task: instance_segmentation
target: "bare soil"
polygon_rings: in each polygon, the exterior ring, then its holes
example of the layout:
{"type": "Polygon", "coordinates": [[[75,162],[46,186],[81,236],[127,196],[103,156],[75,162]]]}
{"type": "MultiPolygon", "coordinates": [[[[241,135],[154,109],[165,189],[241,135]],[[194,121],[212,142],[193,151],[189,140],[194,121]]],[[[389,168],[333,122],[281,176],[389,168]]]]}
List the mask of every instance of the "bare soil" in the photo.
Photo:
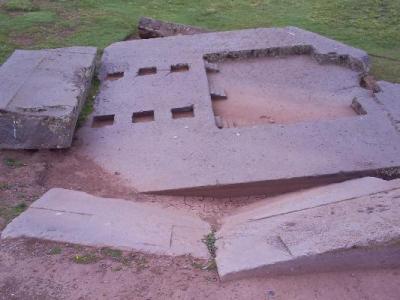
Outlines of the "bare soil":
{"type": "MultiPolygon", "coordinates": [[[[270,300],[281,299],[397,299],[400,292],[400,270],[356,270],[339,273],[312,274],[271,278],[262,278],[221,283],[215,270],[204,270],[208,262],[196,260],[188,256],[178,257],[157,256],[134,252],[124,252],[30,239],[18,239],[16,240],[0,240],[0,299],[266,299],[270,300]]],[[[232,198],[218,199],[199,197],[184,197],[141,195],[123,182],[118,173],[109,174],[87,158],[79,155],[77,150],[75,146],[71,150],[48,151],[0,151],[0,218],[8,222],[31,203],[52,187],[60,187],[84,191],[99,196],[121,198],[136,201],[157,202],[164,206],[171,206],[196,213],[217,226],[216,220],[238,207],[257,201],[257,197],[232,198]]]]}

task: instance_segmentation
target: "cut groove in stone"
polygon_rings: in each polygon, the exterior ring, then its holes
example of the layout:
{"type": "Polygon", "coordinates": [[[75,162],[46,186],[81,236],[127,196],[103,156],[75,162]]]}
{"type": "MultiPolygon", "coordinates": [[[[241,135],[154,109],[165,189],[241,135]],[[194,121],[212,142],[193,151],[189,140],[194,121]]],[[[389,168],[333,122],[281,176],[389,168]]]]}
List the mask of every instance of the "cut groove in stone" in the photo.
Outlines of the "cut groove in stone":
{"type": "Polygon", "coordinates": [[[132,123],[137,123],[150,122],[155,120],[154,114],[154,110],[148,110],[150,111],[146,111],[134,112],[132,115],[132,123]]]}
{"type": "Polygon", "coordinates": [[[190,118],[194,117],[194,106],[192,105],[190,106],[188,106],[179,108],[175,108],[171,109],[172,117],[173,119],[186,118],[190,118]]]}
{"type": "Polygon", "coordinates": [[[104,115],[94,116],[93,118],[92,127],[94,128],[98,128],[106,126],[110,126],[113,125],[115,116],[116,115],[113,114],[109,115],[104,115]]]}
{"type": "Polygon", "coordinates": [[[114,81],[122,78],[123,76],[124,78],[124,72],[115,72],[113,73],[109,73],[106,78],[106,80],[114,81]]]}
{"type": "Polygon", "coordinates": [[[137,74],[139,75],[137,76],[142,76],[156,74],[157,72],[157,68],[155,67],[144,67],[146,68],[141,68],[139,69],[137,74]]]}
{"type": "Polygon", "coordinates": [[[189,71],[189,64],[184,63],[180,63],[180,64],[171,65],[170,71],[173,72],[184,72],[189,71]]]}

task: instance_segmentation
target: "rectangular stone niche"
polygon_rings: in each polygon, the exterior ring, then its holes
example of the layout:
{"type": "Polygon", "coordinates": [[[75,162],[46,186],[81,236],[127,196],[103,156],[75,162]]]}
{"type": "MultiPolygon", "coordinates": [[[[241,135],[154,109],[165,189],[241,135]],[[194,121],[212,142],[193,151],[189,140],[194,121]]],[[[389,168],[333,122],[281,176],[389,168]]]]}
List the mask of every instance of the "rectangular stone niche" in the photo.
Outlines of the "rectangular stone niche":
{"type": "Polygon", "coordinates": [[[175,108],[171,109],[172,117],[173,119],[188,118],[193,118],[194,116],[194,106],[192,105],[190,106],[175,108]]]}
{"type": "Polygon", "coordinates": [[[155,120],[154,111],[152,110],[148,110],[150,111],[146,111],[134,112],[132,115],[132,123],[136,123],[151,122],[155,120]]]}

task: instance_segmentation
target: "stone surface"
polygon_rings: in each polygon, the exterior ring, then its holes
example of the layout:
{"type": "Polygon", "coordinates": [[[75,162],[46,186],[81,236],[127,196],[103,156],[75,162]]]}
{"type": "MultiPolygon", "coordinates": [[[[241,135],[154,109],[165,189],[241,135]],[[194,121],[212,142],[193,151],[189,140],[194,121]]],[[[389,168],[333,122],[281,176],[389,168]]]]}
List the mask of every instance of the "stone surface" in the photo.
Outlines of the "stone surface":
{"type": "Polygon", "coordinates": [[[190,255],[200,258],[208,258],[208,251],[201,239],[210,232],[210,225],[196,216],[174,209],[117,199],[100,198],[81,192],[62,189],[52,189],[31,205],[29,209],[11,222],[2,233],[2,238],[30,237],[65,242],[94,246],[106,246],[123,249],[166,255],[190,255]]]}
{"type": "Polygon", "coordinates": [[[369,90],[360,87],[360,75],[368,71],[368,57],[365,52],[297,28],[266,28],[114,43],[105,49],[100,72],[101,87],[91,120],[104,117],[104,126],[92,128],[92,121],[79,131],[81,143],[80,151],[112,173],[117,172],[139,191],[166,194],[217,196],[277,193],[374,174],[378,169],[400,167],[400,136],[387,115],[386,111],[369,90]],[[216,83],[227,92],[228,99],[212,101],[209,86],[216,83]],[[132,122],[132,115],[140,112],[149,113],[148,122],[132,122]],[[219,73],[206,73],[206,63],[218,63],[219,73]],[[171,66],[188,64],[189,70],[175,72],[171,66]],[[231,119],[219,111],[219,106],[227,106],[231,119]],[[178,117],[171,112],[180,110],[182,114],[178,117]],[[222,117],[216,123],[215,115],[222,117]]]}
{"type": "Polygon", "coordinates": [[[382,104],[384,108],[387,112],[391,121],[398,131],[400,131],[400,84],[397,84],[383,81],[379,81],[378,84],[381,88],[381,92],[374,94],[380,104],[382,104]]]}
{"type": "Polygon", "coordinates": [[[72,47],[68,48],[31,51],[25,50],[16,50],[0,68],[0,149],[30,149],[53,148],[66,148],[70,146],[78,117],[87,95],[94,69],[94,61],[96,54],[96,48],[88,47],[72,47]]]}
{"type": "Polygon", "coordinates": [[[208,30],[201,28],[188,25],[175,23],[167,22],[146,17],[141,17],[139,21],[138,27],[138,31],[140,38],[144,39],[166,37],[170,36],[183,35],[190,35],[208,32],[208,30]]]}
{"type": "Polygon", "coordinates": [[[240,210],[222,220],[220,229],[217,233],[217,247],[216,260],[220,277],[224,280],[255,276],[290,274],[309,272],[321,272],[353,268],[390,267],[400,264],[400,221],[398,217],[400,212],[400,180],[386,181],[375,178],[367,177],[354,180],[270,198],[240,210]]]}

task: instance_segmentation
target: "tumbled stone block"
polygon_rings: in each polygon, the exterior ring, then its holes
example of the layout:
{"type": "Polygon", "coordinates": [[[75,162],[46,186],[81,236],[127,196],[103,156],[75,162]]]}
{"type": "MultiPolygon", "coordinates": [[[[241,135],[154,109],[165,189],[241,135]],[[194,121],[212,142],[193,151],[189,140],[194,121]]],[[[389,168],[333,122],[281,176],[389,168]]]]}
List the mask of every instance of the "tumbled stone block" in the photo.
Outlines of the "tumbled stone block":
{"type": "Polygon", "coordinates": [[[1,238],[9,238],[28,237],[94,246],[106,246],[126,250],[132,250],[165,255],[191,255],[195,257],[208,259],[209,255],[208,251],[201,239],[211,231],[209,224],[195,215],[177,209],[167,208],[152,204],[139,203],[118,199],[96,197],[82,192],[56,188],[49,191],[31,205],[29,209],[11,222],[2,233],[1,238]]]}
{"type": "Polygon", "coordinates": [[[400,221],[398,217],[400,210],[400,180],[385,181],[377,178],[368,177],[364,178],[283,195],[265,200],[244,208],[222,220],[220,229],[216,235],[216,262],[221,280],[228,280],[256,276],[267,276],[330,271],[363,268],[388,267],[398,266],[400,260],[399,233],[400,221]]]}
{"type": "Polygon", "coordinates": [[[72,47],[70,48],[50,49],[33,51],[23,50],[16,50],[11,56],[0,68],[0,149],[31,149],[54,148],[66,148],[70,146],[79,114],[86,98],[94,71],[94,63],[96,55],[96,48],[90,47],[72,47]]]}

